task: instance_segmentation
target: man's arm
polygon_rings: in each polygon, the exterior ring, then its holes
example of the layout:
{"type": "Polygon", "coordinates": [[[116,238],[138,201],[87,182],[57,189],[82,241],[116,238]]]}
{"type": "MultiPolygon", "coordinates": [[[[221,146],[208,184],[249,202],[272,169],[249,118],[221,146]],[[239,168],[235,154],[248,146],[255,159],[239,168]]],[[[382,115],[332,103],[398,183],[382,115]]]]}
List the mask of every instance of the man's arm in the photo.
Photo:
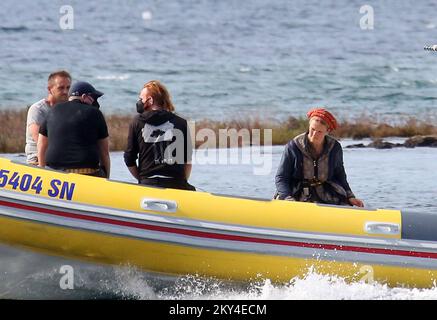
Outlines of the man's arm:
{"type": "Polygon", "coordinates": [[[186,126],[183,131],[185,139],[184,140],[184,152],[185,156],[184,161],[184,169],[185,179],[188,181],[192,171],[192,162],[193,150],[194,142],[192,139],[191,128],[190,124],[187,120],[186,122],[186,126]]]}
{"type": "Polygon", "coordinates": [[[33,123],[28,126],[29,127],[29,131],[32,137],[36,144],[38,142],[38,138],[39,134],[40,125],[36,124],[37,123],[33,123]]]}
{"type": "Polygon", "coordinates": [[[31,106],[28,111],[27,116],[26,124],[33,141],[36,143],[38,142],[38,137],[41,123],[45,120],[45,116],[44,115],[38,107],[37,103],[31,106]]]}
{"type": "Polygon", "coordinates": [[[127,146],[124,152],[124,160],[127,167],[130,172],[135,179],[140,180],[139,169],[136,161],[138,157],[139,149],[138,143],[136,138],[135,121],[130,123],[128,135],[127,146]]]}
{"type": "Polygon", "coordinates": [[[45,136],[41,134],[39,134],[37,140],[37,146],[38,166],[41,167],[45,167],[46,165],[46,161],[45,156],[48,146],[48,137],[45,136]]]}
{"type": "Polygon", "coordinates": [[[106,172],[106,178],[110,178],[110,164],[109,145],[109,137],[106,137],[106,138],[98,140],[99,154],[100,163],[104,168],[106,172]]]}
{"type": "Polygon", "coordinates": [[[185,176],[186,180],[188,180],[191,174],[192,168],[192,164],[190,163],[186,163],[188,164],[185,164],[184,168],[185,176]]]}
{"type": "Polygon", "coordinates": [[[129,167],[128,168],[128,169],[134,178],[138,180],[138,181],[140,180],[138,168],[137,166],[131,166],[129,167]]]}

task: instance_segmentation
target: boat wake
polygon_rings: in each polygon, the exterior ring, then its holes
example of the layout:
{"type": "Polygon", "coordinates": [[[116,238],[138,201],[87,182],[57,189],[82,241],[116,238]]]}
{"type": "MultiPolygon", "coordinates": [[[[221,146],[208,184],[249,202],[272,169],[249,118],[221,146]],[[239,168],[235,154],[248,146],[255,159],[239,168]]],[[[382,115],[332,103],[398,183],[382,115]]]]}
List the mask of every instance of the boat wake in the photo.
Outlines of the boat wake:
{"type": "Polygon", "coordinates": [[[391,288],[384,284],[360,282],[349,283],[340,277],[320,274],[310,269],[304,277],[291,279],[289,283],[282,285],[274,284],[269,280],[255,281],[249,284],[231,283],[220,280],[189,275],[173,279],[166,279],[149,275],[130,267],[128,268],[115,268],[115,276],[112,281],[106,282],[105,286],[99,288],[107,293],[102,295],[121,297],[128,299],[189,300],[328,300],[432,300],[437,299],[437,286],[427,289],[407,288],[399,287],[391,288]]]}
{"type": "Polygon", "coordinates": [[[250,283],[243,283],[229,282],[212,278],[207,278],[196,275],[189,275],[174,277],[146,273],[132,266],[103,266],[87,264],[74,264],[74,288],[70,290],[62,290],[59,285],[62,276],[59,272],[59,268],[52,265],[40,268],[38,272],[27,273],[25,269],[14,275],[8,272],[4,274],[5,278],[0,287],[0,298],[27,299],[107,299],[142,300],[328,300],[437,300],[437,285],[429,289],[423,289],[400,287],[391,288],[386,285],[378,283],[357,282],[351,283],[340,277],[323,275],[310,268],[305,276],[291,279],[288,283],[280,285],[268,280],[256,280],[250,283]]]}

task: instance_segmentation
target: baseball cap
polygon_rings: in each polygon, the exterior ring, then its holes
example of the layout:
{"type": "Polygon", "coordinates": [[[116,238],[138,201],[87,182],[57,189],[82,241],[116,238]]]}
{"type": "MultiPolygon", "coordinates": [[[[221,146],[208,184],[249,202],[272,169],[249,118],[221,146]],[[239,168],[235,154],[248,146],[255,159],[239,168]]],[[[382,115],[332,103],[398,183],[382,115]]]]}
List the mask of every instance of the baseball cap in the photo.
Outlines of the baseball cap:
{"type": "Polygon", "coordinates": [[[78,81],[78,82],[73,83],[69,91],[69,96],[80,96],[83,94],[88,94],[92,96],[96,99],[102,96],[104,93],[97,90],[93,87],[90,83],[82,81],[78,81]]]}

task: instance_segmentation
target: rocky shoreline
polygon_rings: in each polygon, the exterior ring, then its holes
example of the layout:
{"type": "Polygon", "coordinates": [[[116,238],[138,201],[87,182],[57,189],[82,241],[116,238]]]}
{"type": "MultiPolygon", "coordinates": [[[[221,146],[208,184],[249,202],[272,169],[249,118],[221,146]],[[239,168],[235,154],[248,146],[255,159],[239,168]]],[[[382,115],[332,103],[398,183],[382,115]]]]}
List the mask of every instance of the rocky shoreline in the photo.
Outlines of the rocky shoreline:
{"type": "Polygon", "coordinates": [[[419,135],[408,138],[403,143],[393,143],[385,141],[381,138],[375,139],[370,143],[366,145],[362,143],[349,145],[344,148],[365,148],[386,149],[390,149],[400,147],[412,148],[419,147],[433,147],[437,148],[437,135],[432,135],[424,136],[419,135]]]}

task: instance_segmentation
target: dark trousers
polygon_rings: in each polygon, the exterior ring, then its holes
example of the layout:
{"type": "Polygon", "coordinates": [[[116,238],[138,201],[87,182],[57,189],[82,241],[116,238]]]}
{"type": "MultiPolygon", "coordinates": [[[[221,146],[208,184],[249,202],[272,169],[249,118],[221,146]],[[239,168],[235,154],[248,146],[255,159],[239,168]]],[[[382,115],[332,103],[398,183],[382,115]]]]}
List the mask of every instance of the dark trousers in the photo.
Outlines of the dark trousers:
{"type": "Polygon", "coordinates": [[[192,191],[196,191],[196,188],[183,179],[165,178],[161,178],[158,177],[154,178],[149,178],[141,179],[139,183],[143,185],[145,185],[164,188],[179,189],[192,191]]]}

